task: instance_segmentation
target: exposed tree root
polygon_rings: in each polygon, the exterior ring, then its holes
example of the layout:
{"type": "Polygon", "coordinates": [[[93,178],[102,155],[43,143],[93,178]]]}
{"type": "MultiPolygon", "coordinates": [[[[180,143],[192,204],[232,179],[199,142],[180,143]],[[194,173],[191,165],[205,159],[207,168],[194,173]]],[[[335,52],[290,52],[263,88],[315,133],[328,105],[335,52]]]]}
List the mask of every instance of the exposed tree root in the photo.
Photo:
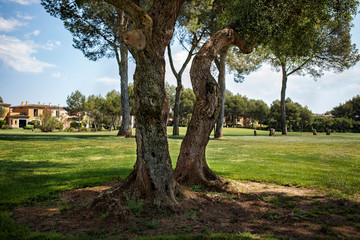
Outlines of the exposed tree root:
{"type": "MultiPolygon", "coordinates": [[[[156,194],[157,191],[153,189],[153,185],[147,175],[140,174],[141,178],[139,176],[139,172],[134,170],[128,177],[107,191],[100,194],[89,206],[90,210],[96,215],[107,214],[112,217],[115,217],[122,220],[130,220],[134,218],[134,214],[129,206],[129,200],[134,204],[155,206],[159,209],[166,209],[172,212],[177,213],[182,211],[180,204],[170,196],[162,194],[156,194]]],[[[177,183],[175,183],[175,196],[182,196],[182,187],[177,183]]]]}
{"type": "Polygon", "coordinates": [[[220,192],[224,192],[232,194],[236,194],[239,192],[231,186],[229,181],[215,174],[207,165],[200,170],[194,168],[190,171],[181,171],[179,170],[175,172],[175,177],[177,182],[190,187],[196,185],[201,185],[205,189],[209,191],[220,192]]]}
{"type": "Polygon", "coordinates": [[[118,131],[120,132],[116,135],[119,137],[130,138],[132,137],[132,133],[131,130],[129,131],[118,131]]]}

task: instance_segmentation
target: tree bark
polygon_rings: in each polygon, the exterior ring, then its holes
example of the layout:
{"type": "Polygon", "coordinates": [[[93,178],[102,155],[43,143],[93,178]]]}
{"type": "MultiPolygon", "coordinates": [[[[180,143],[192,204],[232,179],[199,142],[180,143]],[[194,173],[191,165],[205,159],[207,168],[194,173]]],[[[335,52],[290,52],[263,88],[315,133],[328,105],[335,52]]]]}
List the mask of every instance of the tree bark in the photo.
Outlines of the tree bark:
{"type": "Polygon", "coordinates": [[[226,69],[226,59],[228,48],[225,48],[220,51],[220,56],[219,61],[217,65],[218,71],[219,71],[218,82],[220,90],[221,98],[220,112],[216,125],[214,136],[215,138],[219,138],[223,137],[223,125],[225,102],[225,97],[226,85],[225,81],[226,69]]]}
{"type": "Polygon", "coordinates": [[[174,112],[173,125],[173,134],[174,136],[178,136],[179,134],[179,120],[180,104],[182,88],[181,79],[177,79],[177,84],[175,96],[174,112]]]}
{"type": "Polygon", "coordinates": [[[128,88],[128,51],[127,47],[122,44],[121,43],[120,48],[121,61],[119,65],[119,72],[121,79],[121,104],[122,120],[120,128],[118,133],[117,136],[126,137],[131,137],[132,133],[130,115],[129,93],[128,88]]]}
{"type": "Polygon", "coordinates": [[[286,115],[286,106],[285,99],[287,83],[287,78],[286,67],[285,63],[281,63],[282,71],[282,82],[281,97],[281,101],[280,99],[281,105],[281,115],[282,131],[282,135],[286,135],[288,134],[287,130],[286,115]]]}
{"type": "Polygon", "coordinates": [[[191,80],[196,99],[192,117],[182,144],[175,171],[175,176],[178,182],[189,185],[200,184],[210,188],[217,188],[223,184],[220,177],[215,174],[208,166],[205,157],[205,152],[209,139],[210,134],[218,117],[220,109],[219,106],[221,102],[220,90],[217,83],[211,74],[211,64],[220,50],[233,44],[239,47],[245,53],[250,53],[252,49],[243,38],[240,37],[235,31],[227,27],[215,33],[210,39],[209,38],[196,55],[193,61],[190,72],[191,80]]]}
{"type": "Polygon", "coordinates": [[[136,128],[137,157],[134,169],[121,186],[116,192],[122,195],[124,191],[131,193],[134,197],[144,199],[149,203],[155,204],[159,206],[165,206],[174,209],[178,204],[175,198],[176,188],[176,182],[173,175],[172,166],[168,147],[166,123],[169,110],[169,105],[165,87],[165,60],[164,55],[166,47],[169,44],[172,37],[176,20],[184,0],[175,0],[171,1],[161,0],[155,0],[148,13],[141,9],[137,4],[130,0],[105,0],[109,3],[122,10],[131,18],[133,31],[128,31],[124,40],[133,56],[136,62],[136,68],[134,76],[134,84],[136,128]]]}

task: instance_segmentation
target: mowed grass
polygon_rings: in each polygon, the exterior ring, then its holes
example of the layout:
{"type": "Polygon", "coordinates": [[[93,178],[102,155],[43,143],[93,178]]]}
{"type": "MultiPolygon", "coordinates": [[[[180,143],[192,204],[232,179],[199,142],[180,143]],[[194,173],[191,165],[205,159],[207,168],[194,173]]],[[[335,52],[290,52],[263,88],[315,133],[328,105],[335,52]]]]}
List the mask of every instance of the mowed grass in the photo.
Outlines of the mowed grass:
{"type": "MultiPolygon", "coordinates": [[[[50,133],[33,132],[21,130],[0,131],[0,207],[4,210],[20,204],[46,199],[60,191],[94,185],[119,177],[124,178],[132,171],[136,158],[136,151],[135,138],[125,139],[116,137],[116,131],[111,132],[85,133],[66,133],[62,132],[50,133]]],[[[224,177],[233,179],[274,183],[312,188],[317,188],[342,197],[354,197],[360,193],[360,134],[333,134],[329,136],[321,133],[316,137],[309,133],[291,133],[287,136],[268,137],[268,131],[257,131],[258,136],[253,136],[253,131],[248,129],[224,128],[224,138],[219,140],[211,138],[207,150],[207,160],[210,167],[218,174],[224,177]]],[[[174,168],[186,128],[181,128],[181,136],[175,137],[169,136],[169,146],[174,168]]],[[[173,131],[170,127],[169,134],[173,131]]]]}

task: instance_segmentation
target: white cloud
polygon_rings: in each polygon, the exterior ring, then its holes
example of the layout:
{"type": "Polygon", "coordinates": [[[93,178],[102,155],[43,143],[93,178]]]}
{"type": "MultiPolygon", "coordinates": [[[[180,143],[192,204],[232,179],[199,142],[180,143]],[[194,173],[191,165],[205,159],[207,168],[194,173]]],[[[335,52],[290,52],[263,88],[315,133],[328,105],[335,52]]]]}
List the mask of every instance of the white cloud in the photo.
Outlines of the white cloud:
{"type": "Polygon", "coordinates": [[[32,36],[38,36],[40,34],[40,30],[36,30],[30,33],[28,33],[24,35],[26,38],[30,38],[32,36]]]}
{"type": "Polygon", "coordinates": [[[40,0],[8,0],[8,1],[17,3],[23,5],[29,5],[37,3],[40,3],[40,0]]]}
{"type": "Polygon", "coordinates": [[[61,45],[62,44],[58,41],[55,42],[49,41],[46,43],[47,44],[41,47],[47,50],[52,50],[56,47],[61,45]]]}
{"type": "Polygon", "coordinates": [[[25,20],[31,20],[35,17],[29,15],[25,13],[26,14],[19,12],[16,13],[17,18],[19,18],[25,20]]]}
{"type": "Polygon", "coordinates": [[[59,72],[54,72],[53,74],[52,72],[52,77],[55,78],[59,78],[63,75],[59,72]]]}
{"type": "Polygon", "coordinates": [[[31,73],[39,73],[43,72],[43,69],[49,67],[54,67],[54,65],[40,61],[33,56],[32,55],[37,52],[36,49],[40,47],[31,41],[25,42],[18,39],[17,38],[4,35],[0,35],[0,59],[7,65],[20,72],[31,73]]]}
{"type": "Polygon", "coordinates": [[[120,84],[120,80],[116,78],[106,77],[107,76],[96,79],[97,82],[100,82],[105,84],[106,85],[116,85],[114,84],[118,85],[120,84]]]}
{"type": "Polygon", "coordinates": [[[17,27],[25,25],[25,24],[13,18],[8,19],[4,19],[4,18],[0,16],[0,32],[8,32],[13,31],[17,27]]]}

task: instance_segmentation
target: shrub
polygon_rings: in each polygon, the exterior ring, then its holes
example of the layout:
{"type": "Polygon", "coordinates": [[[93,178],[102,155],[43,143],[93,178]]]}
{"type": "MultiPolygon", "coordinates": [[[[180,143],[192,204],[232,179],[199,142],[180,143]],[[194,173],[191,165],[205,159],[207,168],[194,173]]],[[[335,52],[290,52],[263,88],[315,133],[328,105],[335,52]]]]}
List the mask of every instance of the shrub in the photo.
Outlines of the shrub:
{"type": "Polygon", "coordinates": [[[0,120],[0,128],[1,130],[2,126],[6,124],[6,121],[4,120],[0,120]]]}
{"type": "Polygon", "coordinates": [[[40,120],[33,120],[28,123],[31,124],[33,126],[35,127],[33,128],[39,128],[41,124],[40,120]]]}
{"type": "Polygon", "coordinates": [[[89,132],[92,130],[89,128],[82,127],[80,130],[82,132],[89,132]]]}
{"type": "Polygon", "coordinates": [[[1,129],[4,130],[13,129],[10,125],[3,125],[1,129]]]}
{"type": "Polygon", "coordinates": [[[66,131],[68,132],[72,132],[76,131],[76,129],[71,127],[69,128],[67,128],[66,131]]]}
{"type": "Polygon", "coordinates": [[[31,130],[35,127],[33,126],[24,126],[23,129],[30,130],[31,130]]]}
{"type": "MultiPolygon", "coordinates": [[[[78,129],[78,122],[71,122],[70,124],[70,128],[73,128],[78,129]]],[[[83,123],[80,123],[80,128],[83,127],[83,123]]]]}
{"type": "Polygon", "coordinates": [[[43,115],[40,116],[41,120],[42,120],[42,124],[40,127],[41,131],[44,132],[51,132],[56,128],[59,126],[59,122],[56,117],[52,116],[51,114],[51,110],[49,109],[45,109],[43,115]]]}

